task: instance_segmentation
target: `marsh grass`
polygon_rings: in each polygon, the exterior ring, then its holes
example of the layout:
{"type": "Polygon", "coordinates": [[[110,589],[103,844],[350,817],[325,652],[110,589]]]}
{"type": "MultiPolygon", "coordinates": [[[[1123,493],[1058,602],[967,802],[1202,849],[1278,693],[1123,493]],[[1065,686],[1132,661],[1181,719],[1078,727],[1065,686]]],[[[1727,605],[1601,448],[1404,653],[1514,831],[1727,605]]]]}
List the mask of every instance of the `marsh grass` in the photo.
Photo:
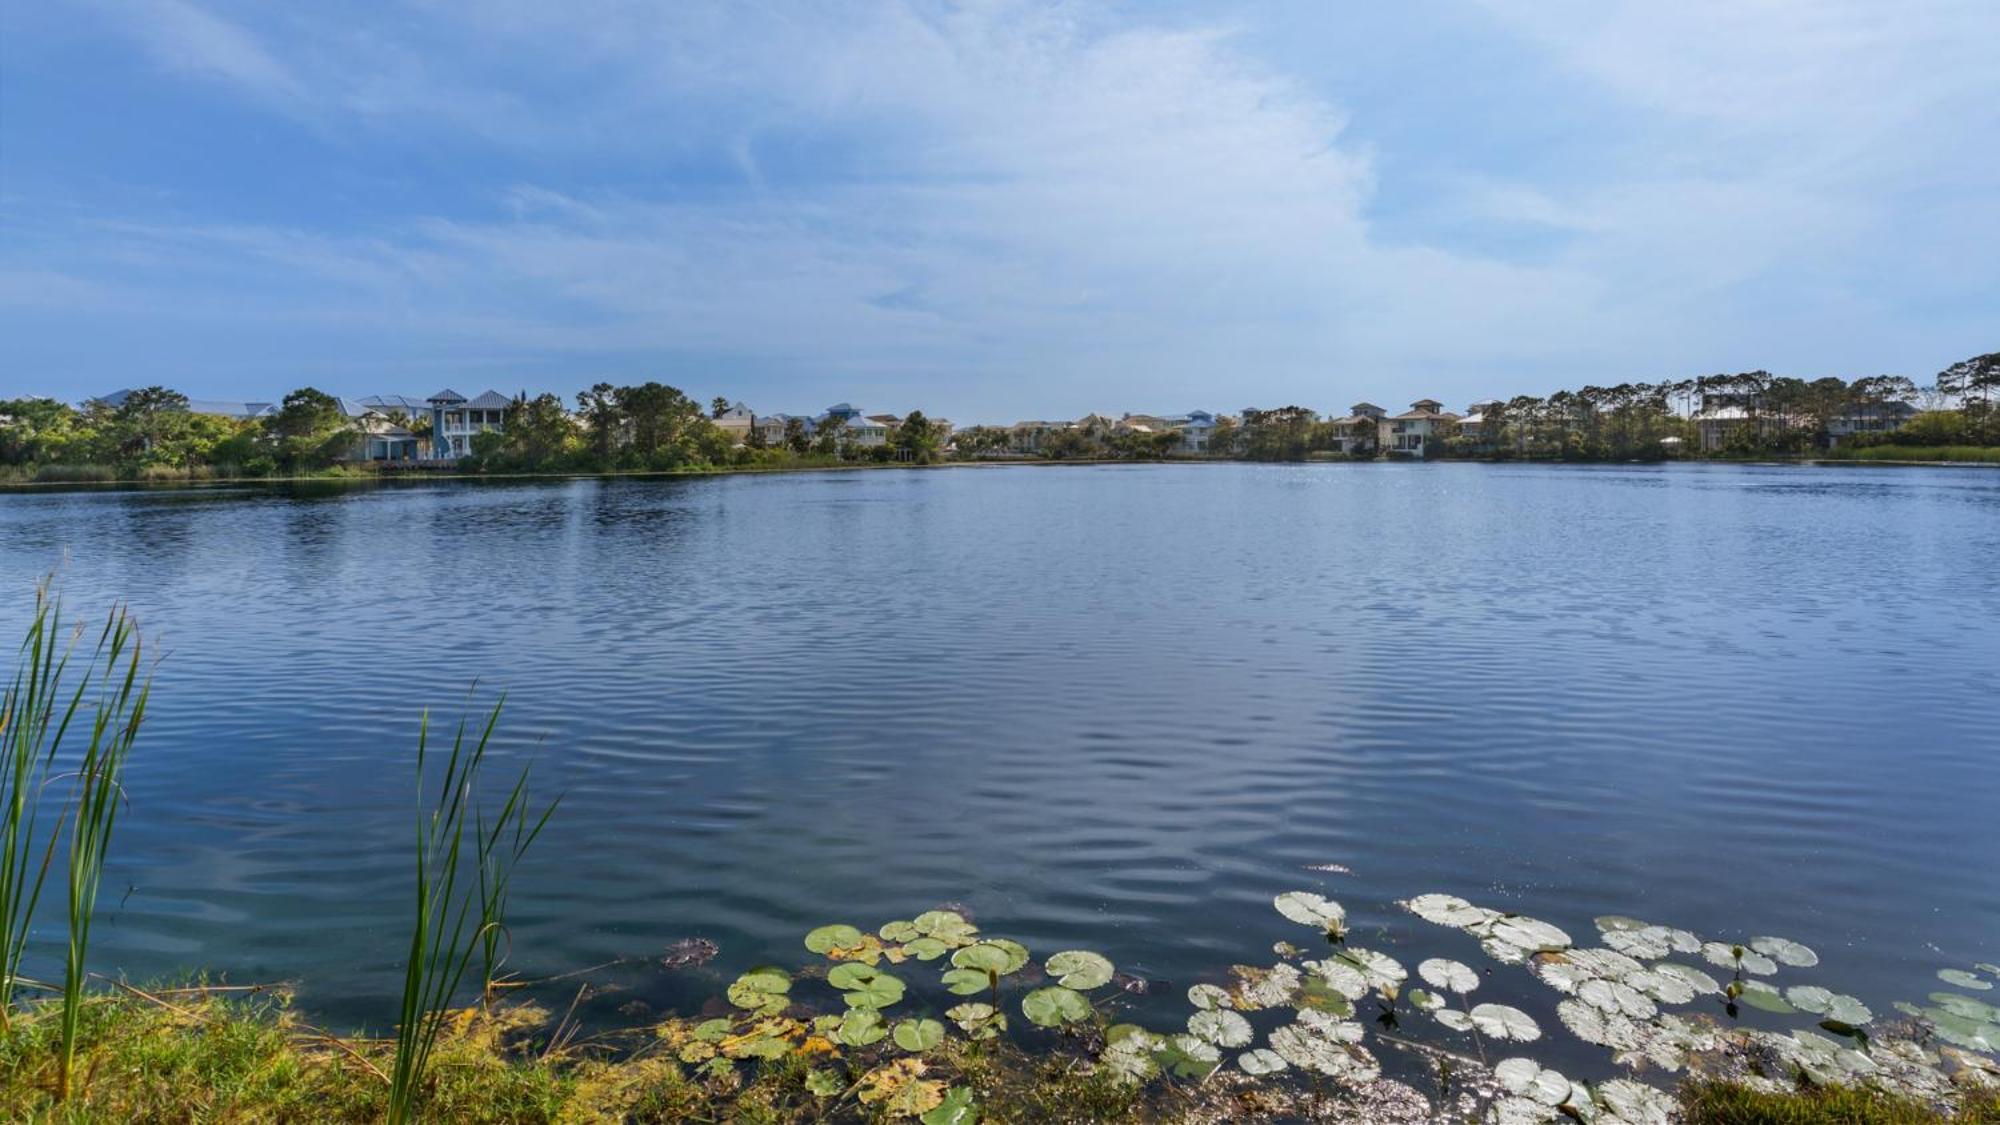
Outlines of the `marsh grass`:
{"type": "Polygon", "coordinates": [[[1915,446],[1878,445],[1874,446],[1839,448],[1818,455],[1820,459],[1850,461],[1918,461],[1988,463],[2000,464],[2000,446],[1915,446]]]}
{"type": "Polygon", "coordinates": [[[1730,1082],[1698,1081],[1684,1084],[1679,1091],[1682,1119],[1688,1125],[1940,1125],[1944,1122],[2000,1123],[2000,1094],[1990,1093],[1969,1095],[1955,1116],[1946,1116],[1921,1103],[1863,1088],[1841,1086],[1809,1088],[1780,1093],[1758,1091],[1730,1082]]]}
{"type": "Polygon", "coordinates": [[[68,1098],[85,988],[88,945],[104,864],[123,795],[121,778],[132,747],[138,737],[150,691],[150,680],[141,680],[143,645],[129,616],[122,610],[113,610],[100,635],[92,668],[101,668],[103,688],[90,720],[90,736],[72,776],[75,782],[66,815],[70,828],[67,872],[68,934],[62,995],[62,1049],[58,1088],[61,1099],[68,1098]]]}
{"type": "Polygon", "coordinates": [[[416,867],[415,905],[398,1021],[386,1116],[391,1125],[412,1121],[424,1090],[428,1066],[474,957],[482,959],[482,993],[490,998],[492,981],[502,962],[505,910],[512,869],[546,824],[555,804],[534,815],[527,794],[528,770],[525,766],[489,829],[479,806],[479,778],[505,701],[501,701],[471,738],[467,720],[461,717],[442,765],[436,796],[426,808],[424,794],[431,766],[428,714],[420,724],[417,760],[419,816],[415,853],[416,867]]]}
{"type": "Polygon", "coordinates": [[[68,1097],[85,996],[88,948],[102,872],[123,794],[121,776],[144,719],[151,681],[144,676],[143,646],[135,623],[121,607],[108,614],[86,667],[73,689],[65,683],[81,632],[65,628],[59,598],[46,581],[37,589],[35,605],[0,716],[0,866],[0,1029],[11,1032],[13,997],[21,981],[19,970],[40,897],[59,849],[66,843],[67,941],[60,994],[58,1099],[68,1097]],[[41,803],[48,789],[67,779],[69,794],[45,831],[41,803]],[[65,742],[80,716],[88,736],[79,753],[65,754],[65,742]]]}

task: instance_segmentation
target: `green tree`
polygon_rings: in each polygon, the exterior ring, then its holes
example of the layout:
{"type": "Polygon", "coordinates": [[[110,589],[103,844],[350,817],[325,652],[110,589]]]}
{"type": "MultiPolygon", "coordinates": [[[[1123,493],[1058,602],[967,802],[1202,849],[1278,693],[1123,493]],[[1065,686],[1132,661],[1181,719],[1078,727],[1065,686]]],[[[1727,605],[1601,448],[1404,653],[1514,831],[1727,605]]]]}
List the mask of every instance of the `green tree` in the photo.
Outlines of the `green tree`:
{"type": "Polygon", "coordinates": [[[719,419],[732,408],[729,400],[722,396],[715,396],[710,403],[710,420],[719,419]]]}
{"type": "Polygon", "coordinates": [[[285,396],[278,411],[266,421],[265,428],[274,445],[274,454],[279,466],[289,471],[324,468],[343,455],[355,440],[356,434],[335,398],[315,388],[305,387],[293,391],[285,396]]]}
{"type": "Polygon", "coordinates": [[[899,458],[927,464],[936,460],[938,450],[941,443],[940,429],[920,411],[913,410],[897,425],[890,437],[889,444],[899,458]]]}
{"type": "Polygon", "coordinates": [[[811,437],[807,432],[803,418],[787,417],[784,428],[784,444],[797,454],[805,454],[811,448],[811,437]]]}
{"type": "Polygon", "coordinates": [[[617,388],[607,382],[600,382],[577,394],[578,411],[582,416],[591,452],[599,468],[609,467],[613,461],[619,430],[624,419],[617,388]]]}
{"type": "Polygon", "coordinates": [[[2000,351],[1958,361],[1938,374],[1935,384],[1942,393],[1959,398],[1981,444],[1988,443],[1993,421],[1995,393],[2000,391],[2000,351]]]}

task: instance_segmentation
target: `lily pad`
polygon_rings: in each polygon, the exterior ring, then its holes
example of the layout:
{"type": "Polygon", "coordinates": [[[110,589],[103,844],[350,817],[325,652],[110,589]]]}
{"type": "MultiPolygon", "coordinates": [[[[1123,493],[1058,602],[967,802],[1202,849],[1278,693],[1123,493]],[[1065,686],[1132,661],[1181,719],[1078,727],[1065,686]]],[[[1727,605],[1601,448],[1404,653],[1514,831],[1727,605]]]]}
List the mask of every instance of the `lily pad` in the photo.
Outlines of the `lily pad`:
{"type": "Polygon", "coordinates": [[[922,961],[935,960],[948,952],[949,947],[939,939],[925,936],[920,936],[901,946],[902,953],[922,961]]]}
{"type": "Polygon", "coordinates": [[[1220,1052],[1216,1046],[1191,1035],[1176,1035],[1166,1039],[1155,1053],[1154,1057],[1160,1066],[1183,1078],[1205,1078],[1219,1066],[1220,1052]]]}
{"type": "Polygon", "coordinates": [[[829,1068],[818,1068],[808,1073],[805,1080],[806,1089],[817,1097],[824,1098],[839,1095],[846,1089],[847,1083],[839,1073],[829,1068]]]}
{"type": "Polygon", "coordinates": [[[898,920],[884,924],[878,931],[880,938],[885,942],[905,944],[917,940],[922,934],[910,920],[898,920]]]}
{"type": "Polygon", "coordinates": [[[993,1038],[1006,1029],[1007,1016],[989,1004],[981,1002],[971,1002],[953,1006],[944,1013],[971,1038],[977,1040],[993,1038]]]}
{"type": "Polygon", "coordinates": [[[1225,1008],[1194,1012],[1188,1022],[1189,1032],[1206,1041],[1225,1048],[1234,1048],[1246,1046],[1252,1041],[1253,1033],[1250,1023],[1241,1015],[1225,1008]]]}
{"type": "Polygon", "coordinates": [[[1261,1048],[1239,1054],[1237,1061],[1239,1067],[1247,1073],[1260,1076],[1267,1075],[1286,1069],[1288,1065],[1284,1058],[1272,1050],[1261,1048]]]}
{"type": "Polygon", "coordinates": [[[897,1046],[908,1052],[919,1053],[935,1047],[944,1039],[945,1029],[941,1022],[930,1019],[904,1019],[895,1026],[893,1037],[897,1046]]]}
{"type": "Polygon", "coordinates": [[[1961,988],[1983,991],[1993,989],[1993,984],[1966,970],[1954,968],[1938,970],[1937,977],[1945,982],[1961,988]]]}
{"type": "Polygon", "coordinates": [[[912,921],[912,925],[921,935],[933,937],[955,946],[969,943],[977,932],[977,928],[960,915],[951,911],[937,910],[922,913],[912,921]]]}
{"type": "Polygon", "coordinates": [[[857,1008],[848,1011],[841,1021],[836,1036],[842,1043],[852,1047],[866,1046],[879,1041],[887,1035],[887,1028],[879,1012],[868,1008],[857,1008]]]}
{"type": "Polygon", "coordinates": [[[1195,1008],[1202,1010],[1231,1007],[1232,1003],[1228,991],[1214,984],[1199,983],[1189,987],[1187,994],[1189,1001],[1195,1008]]]}
{"type": "Polygon", "coordinates": [[[1400,904],[1420,918],[1435,924],[1461,928],[1482,924],[1497,916],[1495,911],[1477,906],[1460,897],[1446,894],[1431,893],[1416,896],[1400,904]]]}
{"type": "Polygon", "coordinates": [[[1115,1027],[1106,1033],[1107,1048],[1099,1056],[1100,1065],[1125,1086],[1136,1086],[1157,1076],[1161,1068],[1155,1054],[1165,1045],[1160,1037],[1130,1024],[1115,1027]]]}
{"type": "Polygon", "coordinates": [[[726,989],[727,1000],[739,1007],[769,1013],[780,1011],[789,1004],[790,977],[782,970],[768,965],[748,970],[726,989]]]}
{"type": "Polygon", "coordinates": [[[1532,1018],[1517,1008],[1506,1005],[1486,1003],[1474,1007],[1469,1014],[1474,1028],[1484,1035],[1495,1039],[1519,1041],[1532,1041],[1540,1037],[1540,1029],[1532,1018]]]}
{"type": "Polygon", "coordinates": [[[1055,1027],[1087,1019],[1091,1013],[1091,1006],[1084,996],[1069,988],[1058,985],[1037,989],[1027,994],[1022,1001],[1022,1010],[1031,1022],[1044,1027],[1055,1027]]]}
{"type": "Polygon", "coordinates": [[[843,924],[820,926],[805,935],[804,943],[807,949],[815,953],[824,955],[837,948],[850,948],[860,945],[863,935],[855,926],[843,924]]]}
{"type": "Polygon", "coordinates": [[[1369,993],[1370,985],[1367,974],[1352,962],[1341,959],[1328,959],[1320,961],[1307,962],[1305,967],[1319,981],[1334,992],[1350,1001],[1359,999],[1369,993]]]}
{"type": "Polygon", "coordinates": [[[1804,945],[1781,937],[1759,936],[1751,939],[1750,946],[1755,951],[1771,958],[1780,964],[1793,967],[1806,968],[1815,966],[1820,962],[1816,952],[1804,945]]]}
{"type": "Polygon", "coordinates": [[[1407,979],[1407,970],[1394,958],[1377,951],[1357,948],[1337,953],[1329,960],[1346,963],[1359,970],[1371,987],[1379,989],[1393,989],[1407,979]]]}
{"type": "Polygon", "coordinates": [[[903,997],[906,986],[901,979],[862,964],[848,962],[835,967],[828,975],[828,982],[841,991],[846,1002],[851,1008],[878,1009],[892,1005],[903,997]]]}
{"type": "Polygon", "coordinates": [[[1452,959],[1433,958],[1421,962],[1418,967],[1418,973],[1426,982],[1437,988],[1457,993],[1465,993],[1475,990],[1480,984],[1479,974],[1468,966],[1452,959]]]}
{"type": "Polygon", "coordinates": [[[1710,995],[1722,992],[1722,985],[1711,975],[1699,969],[1671,962],[1663,962],[1653,966],[1652,971],[1657,974],[1674,976],[1686,982],[1699,994],[1710,995]]]}
{"type": "Polygon", "coordinates": [[[957,949],[951,956],[951,964],[955,967],[999,974],[1006,974],[1019,967],[1010,951],[990,942],[979,942],[957,949]]]}
{"type": "Polygon", "coordinates": [[[1783,998],[1776,988],[1763,982],[1753,980],[1743,982],[1743,986],[1737,998],[1740,1002],[1760,1010],[1776,1014],[1792,1014],[1797,1010],[1783,998]]]}
{"type": "Polygon", "coordinates": [[[944,1092],[942,1099],[935,1107],[923,1113],[920,1119],[922,1125],[975,1125],[980,1117],[972,1092],[964,1087],[951,1087],[944,1092]]]}
{"type": "Polygon", "coordinates": [[[1078,950],[1058,952],[1047,960],[1046,966],[1050,974],[1058,978],[1058,983],[1064,987],[1075,990],[1089,990],[1109,983],[1115,971],[1111,961],[1096,953],[1078,950]]]}
{"type": "Polygon", "coordinates": [[[1522,1057],[1514,1057],[1502,1061],[1494,1067],[1495,1077],[1509,1093],[1528,1098],[1541,1105],[1549,1107],[1558,1106],[1568,1099],[1571,1089],[1571,1082],[1558,1072],[1544,1068],[1534,1060],[1522,1057]]]}
{"type": "Polygon", "coordinates": [[[1292,921],[1331,933],[1339,932],[1344,923],[1344,908],[1338,903],[1312,892],[1292,891],[1275,896],[1274,906],[1280,914],[1292,921]]]}
{"type": "Polygon", "coordinates": [[[1568,934],[1559,928],[1542,920],[1520,915],[1507,915],[1496,919],[1487,926],[1484,936],[1533,952],[1558,952],[1568,948],[1573,944],[1568,934]]]}
{"type": "Polygon", "coordinates": [[[992,986],[992,979],[988,973],[973,969],[955,968],[945,971],[941,976],[941,981],[948,991],[957,995],[976,995],[989,990],[992,986]]]}

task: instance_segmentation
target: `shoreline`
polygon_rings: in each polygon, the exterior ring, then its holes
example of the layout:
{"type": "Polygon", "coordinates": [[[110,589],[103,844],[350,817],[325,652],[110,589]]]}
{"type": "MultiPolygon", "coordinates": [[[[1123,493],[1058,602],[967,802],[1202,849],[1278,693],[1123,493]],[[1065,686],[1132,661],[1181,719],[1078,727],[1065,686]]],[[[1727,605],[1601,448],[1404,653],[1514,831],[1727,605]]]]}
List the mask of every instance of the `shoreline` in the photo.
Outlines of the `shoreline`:
{"type": "Polygon", "coordinates": [[[928,463],[868,462],[848,464],[783,466],[736,466],[659,470],[574,470],[475,472],[453,469],[376,471],[314,475],[151,480],[132,478],[96,481],[49,481],[29,480],[0,482],[0,493],[76,490],[164,490],[278,484],[380,485],[435,481],[463,482],[608,479],[667,479],[871,471],[896,471],[1030,467],[1178,465],[1268,465],[1273,466],[1402,464],[1417,465],[1508,465],[1552,467],[1710,465],[1815,468],[1903,468],[2000,469],[2000,461],[1827,458],[1777,459],[1766,457],[1639,460],[1575,460],[1495,458],[1391,458],[1265,461],[1236,458],[1129,458],[965,460],[928,463]]]}

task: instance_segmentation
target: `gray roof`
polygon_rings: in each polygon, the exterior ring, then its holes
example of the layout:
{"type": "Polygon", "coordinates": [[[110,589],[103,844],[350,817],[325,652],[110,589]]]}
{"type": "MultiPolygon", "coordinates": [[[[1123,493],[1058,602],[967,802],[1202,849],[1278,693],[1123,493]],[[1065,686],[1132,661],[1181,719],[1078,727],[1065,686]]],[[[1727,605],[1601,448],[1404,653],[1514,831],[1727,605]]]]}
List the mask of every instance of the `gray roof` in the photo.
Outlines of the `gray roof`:
{"type": "Polygon", "coordinates": [[[513,404],[513,400],[492,390],[487,390],[466,404],[468,408],[479,409],[504,409],[509,407],[513,404]]]}
{"type": "Polygon", "coordinates": [[[358,400],[361,405],[383,410],[401,410],[407,413],[425,410],[428,404],[423,400],[403,395],[377,395],[364,397],[358,400]]]}
{"type": "Polygon", "coordinates": [[[428,398],[427,403],[462,403],[466,401],[464,396],[453,390],[447,388],[436,393],[428,398]]]}

